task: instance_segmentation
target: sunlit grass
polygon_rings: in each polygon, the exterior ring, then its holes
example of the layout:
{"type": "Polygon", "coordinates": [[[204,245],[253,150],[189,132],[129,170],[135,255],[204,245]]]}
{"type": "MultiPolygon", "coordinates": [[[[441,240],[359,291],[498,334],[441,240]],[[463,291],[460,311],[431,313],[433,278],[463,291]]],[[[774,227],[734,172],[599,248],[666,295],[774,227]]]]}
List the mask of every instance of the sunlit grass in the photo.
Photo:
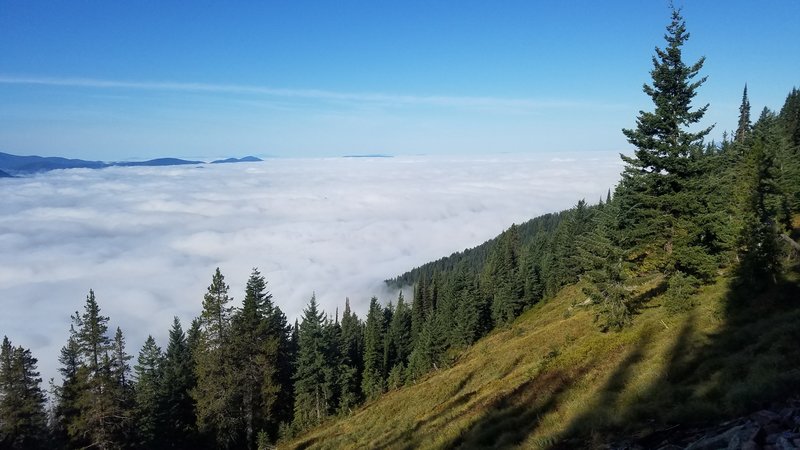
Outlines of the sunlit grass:
{"type": "MultiPolygon", "coordinates": [[[[800,389],[800,312],[796,280],[733,307],[729,302],[727,277],[701,290],[694,300],[696,307],[684,313],[670,314],[661,306],[662,297],[657,295],[642,304],[632,325],[619,332],[601,333],[593,321],[593,309],[578,306],[585,298],[579,285],[567,287],[558,296],[525,312],[511,327],[495,331],[461,354],[450,368],[438,370],[415,385],[389,393],[346,417],[332,420],[280,447],[293,448],[476,448],[519,446],[537,448],[600,442],[617,434],[634,433],[640,437],[667,426],[736,415],[800,389]]],[[[641,292],[655,288],[661,279],[655,278],[642,285],[641,292]]]]}

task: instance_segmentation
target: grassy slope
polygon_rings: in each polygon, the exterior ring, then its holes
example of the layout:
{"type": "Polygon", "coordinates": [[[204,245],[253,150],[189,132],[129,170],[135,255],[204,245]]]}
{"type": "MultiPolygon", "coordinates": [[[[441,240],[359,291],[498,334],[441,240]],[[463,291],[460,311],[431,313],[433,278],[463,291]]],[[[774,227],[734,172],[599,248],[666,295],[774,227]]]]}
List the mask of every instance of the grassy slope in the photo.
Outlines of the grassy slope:
{"type": "Polygon", "coordinates": [[[420,383],[387,394],[346,417],[333,420],[279,447],[298,448],[500,448],[519,445],[526,447],[585,446],[620,435],[660,441],[659,432],[674,424],[695,423],[743,413],[800,390],[800,290],[795,276],[761,297],[744,302],[733,300],[726,278],[702,290],[695,299],[698,306],[685,313],[670,316],[661,306],[659,279],[644,284],[639,311],[633,325],[620,332],[600,333],[593,323],[592,310],[570,306],[585,300],[579,285],[567,287],[556,297],[527,311],[508,329],[495,331],[462,354],[452,367],[434,373],[420,383]]]}

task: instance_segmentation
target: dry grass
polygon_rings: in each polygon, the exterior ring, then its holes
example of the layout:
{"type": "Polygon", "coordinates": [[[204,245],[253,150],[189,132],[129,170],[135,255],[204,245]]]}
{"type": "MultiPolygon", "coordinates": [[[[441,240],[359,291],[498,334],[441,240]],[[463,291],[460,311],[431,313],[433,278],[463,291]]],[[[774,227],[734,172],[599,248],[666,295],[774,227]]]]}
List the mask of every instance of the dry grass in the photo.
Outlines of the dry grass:
{"type": "MultiPolygon", "coordinates": [[[[737,414],[800,390],[800,309],[796,307],[800,297],[796,278],[760,297],[733,302],[725,279],[702,289],[695,300],[696,308],[679,315],[669,315],[661,305],[661,296],[646,296],[632,325],[620,332],[600,333],[594,324],[591,310],[571,306],[585,300],[578,285],[567,287],[556,297],[527,311],[510,328],[493,332],[462,354],[452,367],[435,372],[417,384],[386,395],[345,417],[332,420],[290,442],[280,444],[279,448],[506,448],[514,446],[533,448],[588,446],[622,433],[642,438],[671,424],[683,424],[737,414]]],[[[659,278],[645,284],[641,290],[657,289],[659,278]]]]}

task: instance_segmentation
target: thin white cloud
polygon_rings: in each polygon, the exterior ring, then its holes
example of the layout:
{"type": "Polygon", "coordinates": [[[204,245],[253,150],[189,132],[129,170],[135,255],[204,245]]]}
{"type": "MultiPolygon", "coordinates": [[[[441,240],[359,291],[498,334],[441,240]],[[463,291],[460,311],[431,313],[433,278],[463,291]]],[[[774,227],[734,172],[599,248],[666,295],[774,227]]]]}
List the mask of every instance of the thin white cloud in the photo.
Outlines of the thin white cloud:
{"type": "Polygon", "coordinates": [[[0,333],[33,350],[45,378],[56,375],[58,351],[66,341],[70,314],[81,308],[88,290],[93,287],[104,313],[127,334],[130,354],[136,354],[149,333],[164,343],[173,314],[186,324],[200,312],[203,295],[215,267],[220,266],[238,305],[251,268],[257,266],[266,277],[275,300],[291,319],[298,317],[313,292],[330,315],[349,297],[359,315],[365,312],[372,294],[387,302],[397,295],[386,291],[382,282],[411,268],[489,239],[512,223],[571,206],[582,197],[593,203],[616,182],[620,168],[617,154],[562,155],[505,156],[482,158],[408,157],[384,159],[275,159],[260,163],[190,167],[83,169],[56,171],[28,178],[0,179],[0,297],[3,303],[0,333]]]}
{"type": "Polygon", "coordinates": [[[27,76],[19,76],[0,74],[0,84],[37,85],[102,89],[126,89],[160,91],[257,95],[282,98],[353,103],[367,105],[371,104],[389,106],[430,106],[434,107],[528,111],[534,111],[558,108],[618,108],[622,105],[592,103],[567,100],[539,100],[527,98],[510,98],[486,96],[405,95],[387,93],[353,92],[343,92],[315,89],[291,89],[252,85],[199,83],[193,82],[162,82],[113,80],[90,78],[74,78],[27,76]]]}

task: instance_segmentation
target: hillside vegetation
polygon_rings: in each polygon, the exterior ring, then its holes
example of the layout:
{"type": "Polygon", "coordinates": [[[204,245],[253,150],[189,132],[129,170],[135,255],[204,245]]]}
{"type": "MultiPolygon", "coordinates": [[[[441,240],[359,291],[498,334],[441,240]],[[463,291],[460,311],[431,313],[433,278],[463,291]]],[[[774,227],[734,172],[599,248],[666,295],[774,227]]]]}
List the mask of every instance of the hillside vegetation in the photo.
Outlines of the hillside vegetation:
{"type": "Polygon", "coordinates": [[[417,384],[392,391],[347,417],[330,422],[286,444],[286,448],[479,448],[589,446],[626,434],[655,446],[675,430],[675,425],[695,424],[741,414],[798,392],[800,385],[800,319],[798,273],[795,265],[790,278],[754,299],[739,299],[731,289],[728,275],[701,289],[693,298],[698,307],[675,315],[662,306],[661,279],[647,280],[636,293],[636,313],[632,325],[619,332],[598,333],[592,310],[584,306],[586,298],[580,283],[563,289],[557,296],[528,310],[508,328],[497,330],[460,355],[452,367],[436,371],[417,384]]]}
{"type": "Polygon", "coordinates": [[[383,302],[373,297],[363,321],[345,304],[341,317],[320,310],[314,295],[293,327],[270,295],[265,277],[253,269],[240,306],[235,307],[221,271],[216,269],[202,303],[202,310],[185,333],[176,317],[165,352],[149,337],[132,368],[121,329],[113,334],[91,289],[82,313],[76,312],[59,359],[63,381],[52,384],[52,409],[48,415],[34,356],[5,337],[0,348],[0,448],[272,448],[272,443],[295,448],[417,448],[594,447],[622,436],[652,447],[686,426],[736,415],[800,392],[800,272],[800,90],[792,90],[778,114],[765,108],[753,124],[746,86],[743,93],[737,130],[719,144],[705,140],[712,128],[698,128],[708,107],[690,104],[705,79],[699,75],[704,59],[685,65],[680,51],[689,36],[679,11],[674,10],[665,37],[668,44],[653,57],[652,83],[643,87],[655,110],[639,112],[635,128],[622,130],[634,149],[625,162],[619,185],[595,206],[580,199],[574,208],[513,226],[483,245],[419,267],[389,282],[398,285],[413,284],[414,299],[383,302]]]}

